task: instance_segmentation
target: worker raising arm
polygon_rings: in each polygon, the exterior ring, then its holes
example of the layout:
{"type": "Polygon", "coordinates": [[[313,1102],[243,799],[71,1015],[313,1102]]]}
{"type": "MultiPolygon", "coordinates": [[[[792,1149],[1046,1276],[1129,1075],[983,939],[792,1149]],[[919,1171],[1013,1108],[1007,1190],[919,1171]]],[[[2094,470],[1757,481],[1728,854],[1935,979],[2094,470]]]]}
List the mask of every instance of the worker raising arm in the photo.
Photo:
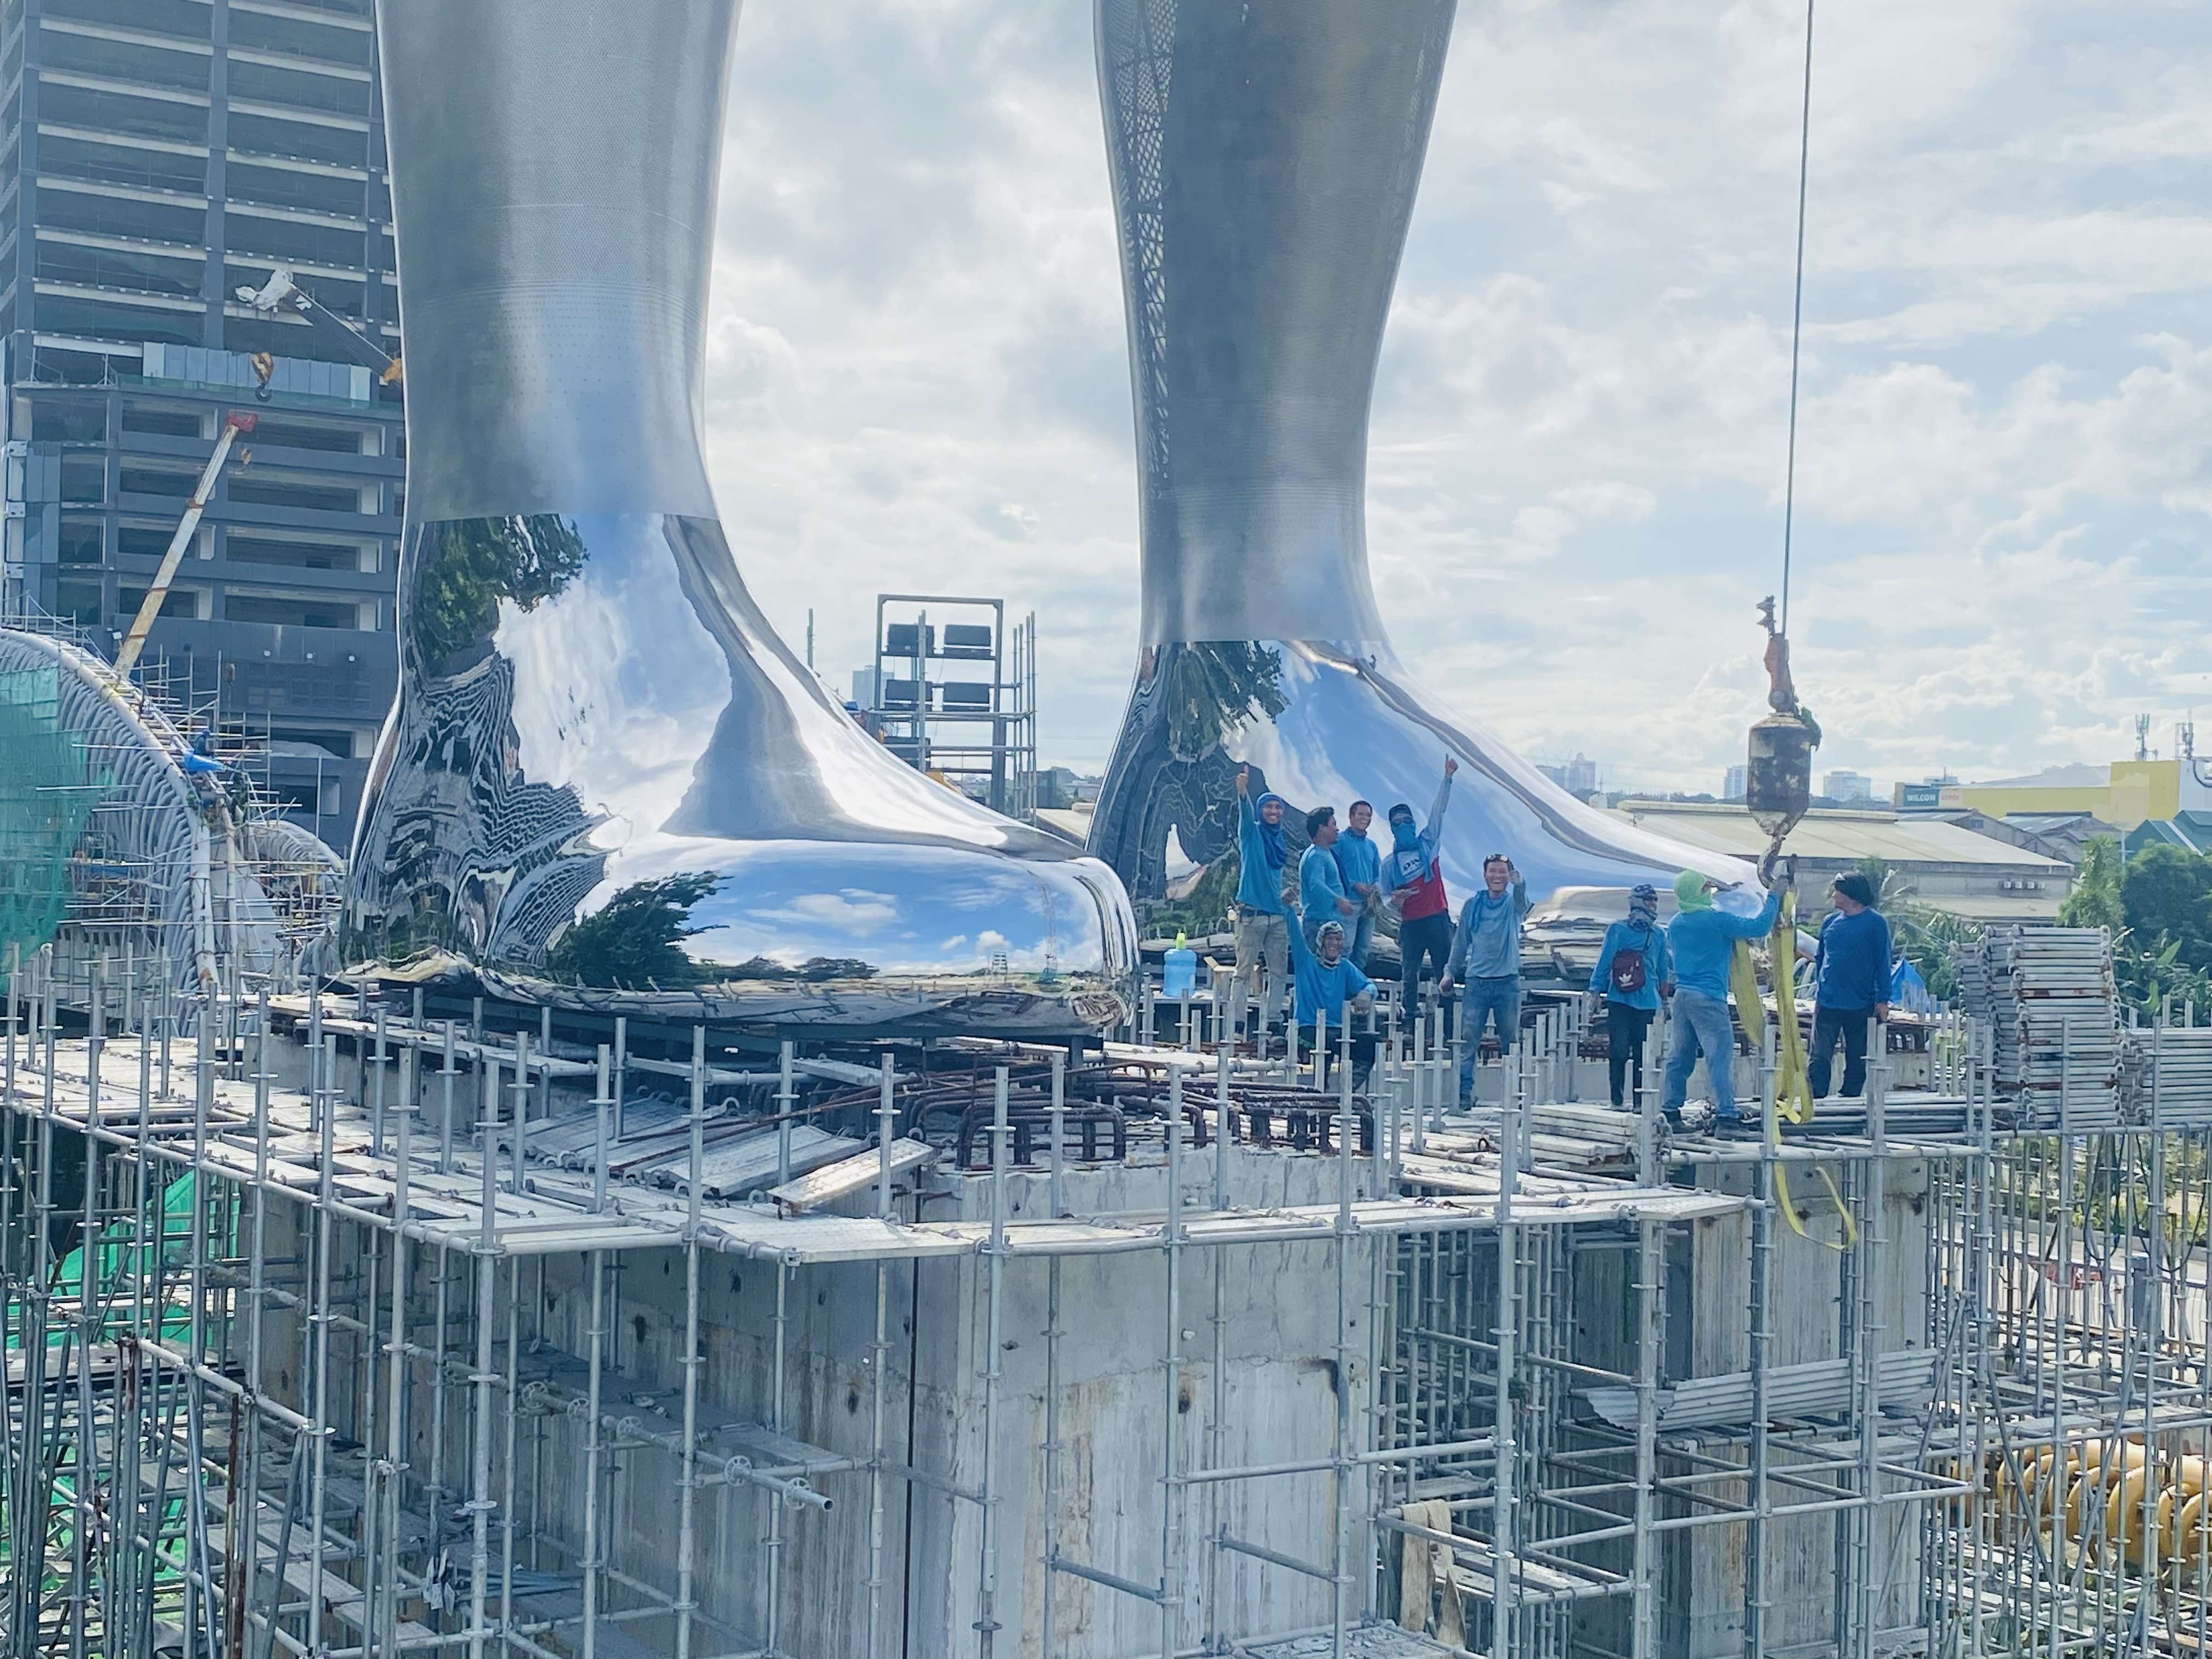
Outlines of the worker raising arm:
{"type": "Polygon", "coordinates": [[[1779,894],[1769,892],[1755,916],[1736,916],[1714,908],[1713,895],[1721,886],[1695,872],[1683,872],[1675,881],[1679,913],[1668,932],[1676,988],[1673,1006],[1683,1026],[1668,1054],[1662,1105],[1669,1122],[1679,1123],[1690,1075],[1700,1052],[1706,1056],[1717,1121],[1723,1129],[1741,1124],[1735,1097],[1733,1071],[1735,1044],[1728,1001],[1729,967],[1735,941],[1765,937],[1779,911],[1779,894]]]}
{"type": "Polygon", "coordinates": [[[1441,979],[1452,946],[1452,923],[1438,859],[1441,830],[1458,763],[1449,756],[1427,826],[1417,832],[1413,808],[1406,802],[1392,805],[1388,815],[1393,848],[1382,859],[1382,890],[1399,909],[1403,1008],[1409,1022],[1419,1012],[1419,980],[1425,967],[1432,967],[1441,979]]]}
{"type": "Polygon", "coordinates": [[[1282,833],[1282,819],[1287,803],[1274,793],[1263,793],[1255,804],[1249,797],[1249,768],[1240,767],[1237,775],[1239,816],[1240,874],[1236,902],[1237,1002],[1241,1006],[1249,995],[1256,1009],[1255,1036],[1279,1013],[1288,986],[1287,933],[1290,923],[1280,891],[1288,852],[1282,833]]]}

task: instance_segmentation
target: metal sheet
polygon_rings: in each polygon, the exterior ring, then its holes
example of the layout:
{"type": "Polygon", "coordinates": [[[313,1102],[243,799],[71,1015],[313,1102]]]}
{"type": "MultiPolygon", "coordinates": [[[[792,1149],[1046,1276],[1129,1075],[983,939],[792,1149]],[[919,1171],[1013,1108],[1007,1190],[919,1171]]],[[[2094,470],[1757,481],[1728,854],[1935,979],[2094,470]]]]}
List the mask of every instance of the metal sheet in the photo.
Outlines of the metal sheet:
{"type": "MultiPolygon", "coordinates": [[[[869,1147],[769,1190],[768,1194],[786,1215],[801,1213],[871,1188],[883,1176],[883,1159],[876,1148],[869,1147]]],[[[937,1150],[924,1142],[902,1138],[891,1142],[890,1176],[894,1181],[936,1160],[937,1150]]]]}
{"type": "Polygon", "coordinates": [[[376,753],[355,845],[343,945],[349,965],[401,975],[495,969],[520,992],[561,1000],[581,988],[649,999],[720,987],[799,992],[787,1024],[851,1022],[815,994],[860,988],[903,1010],[921,985],[940,1025],[995,1034],[999,1015],[1033,1030],[1039,1000],[1085,1025],[1115,1018],[1135,955],[1128,902],[1109,870],[916,774],[860,732],[769,625],[744,586],[705,483],[700,429],[702,348],[726,75],[738,9],[731,1],[394,0],[379,9],[405,313],[410,472],[399,589],[401,691],[376,753]]]}
{"type": "Polygon", "coordinates": [[[1443,852],[1445,878],[1464,896],[1487,852],[1510,850],[1540,900],[1560,888],[1617,889],[1689,868],[1734,881],[1750,873],[1743,862],[1635,830],[1579,803],[1407,677],[1384,635],[1368,570],[1364,517],[1369,407],[1376,366],[1437,94],[1455,0],[1097,0],[1097,60],[1120,240],[1134,393],[1143,569],[1142,647],[1134,690],[1094,817],[1091,846],[1142,899],[1164,893],[1170,834],[1188,858],[1208,863],[1235,848],[1234,774],[1243,762],[1296,807],[1405,801],[1425,818],[1447,753],[1462,762],[1443,852]]]}

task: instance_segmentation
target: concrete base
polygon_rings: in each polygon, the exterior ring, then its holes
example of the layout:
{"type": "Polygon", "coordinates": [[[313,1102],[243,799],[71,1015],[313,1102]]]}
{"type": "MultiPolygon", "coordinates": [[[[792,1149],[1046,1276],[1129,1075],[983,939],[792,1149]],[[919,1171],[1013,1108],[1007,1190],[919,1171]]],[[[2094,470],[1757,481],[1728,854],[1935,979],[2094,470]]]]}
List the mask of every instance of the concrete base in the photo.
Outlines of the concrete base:
{"type": "MultiPolygon", "coordinates": [[[[988,1256],[805,1267],[709,1254],[698,1262],[701,1485],[695,1492],[692,1600],[720,1629],[695,1634],[694,1653],[868,1654],[913,1658],[973,1651],[988,1626],[1000,1656],[1040,1654],[1048,1602],[1059,1656],[1187,1650],[1213,1632],[1243,1637],[1309,1630],[1334,1616],[1328,1583],[1211,1545],[1221,1534],[1334,1573],[1339,1528],[1334,1478],[1327,1470],[1231,1483],[1183,1485],[1194,1470],[1329,1458],[1343,1408],[1358,1452],[1370,1433],[1371,1240],[1346,1250],[1344,1305],[1328,1242],[1182,1248],[1173,1277],[1161,1248],[1004,1262],[994,1342],[988,1256]],[[834,1461],[810,1478],[832,1507],[802,1508],[721,1474],[746,1423],[775,1425],[834,1461]],[[1053,1554],[1156,1592],[1147,1600],[1044,1565],[1053,1554]],[[884,1308],[881,1430],[878,1441],[876,1323],[884,1308]]],[[[491,1261],[492,1388],[475,1387],[477,1258],[408,1247],[410,1337],[448,1356],[441,1403],[425,1361],[410,1367],[404,1404],[406,1506],[436,1515],[460,1606],[468,1604],[477,1431],[486,1431],[494,1601],[509,1524],[518,1566],[575,1575],[583,1553],[589,1434],[579,1404],[591,1342],[592,1261],[583,1255],[491,1261]],[[510,1332],[520,1389],[506,1398],[510,1332]]],[[[682,1460],[651,1439],[682,1431],[688,1262],[676,1247],[607,1259],[603,1398],[632,1430],[601,1467],[601,1546],[611,1570],[674,1597],[680,1592],[682,1460]]],[[[1261,1208],[1335,1201],[1341,1171],[1334,1157],[1231,1147],[1224,1177],[1230,1202],[1261,1208]]],[[[390,1382],[365,1336],[342,1325],[331,1334],[330,1411],[341,1436],[386,1452],[390,1382]]],[[[1155,1146],[1122,1164],[1067,1169],[1063,1209],[1076,1216],[1164,1209],[1165,1154],[1155,1146]]],[[[391,1237],[342,1227],[331,1253],[343,1313],[389,1329],[391,1237]]],[[[295,1312],[269,1321],[264,1385],[300,1408],[314,1337],[295,1312]]],[[[988,1176],[930,1177],[902,1212],[917,1225],[990,1215],[988,1176]]],[[[1216,1177],[1212,1149],[1185,1155],[1183,1200],[1195,1212],[1211,1206],[1216,1177]]],[[[1034,1218],[1048,1202],[1045,1174],[1023,1170],[1007,1179],[1009,1217],[1034,1218]]],[[[1369,1538],[1346,1526],[1352,1620],[1366,1614],[1369,1538]]],[[[271,1254],[306,1259],[298,1211],[280,1204],[270,1215],[271,1254]]],[[[674,1651],[672,1613],[623,1626],[646,1650],[674,1651]]],[[[434,1079],[415,1145],[434,1146],[434,1079]]],[[[1373,1197],[1371,1164],[1354,1159],[1355,1198],[1373,1197]]],[[[522,1607],[574,1613],[574,1590],[522,1607]]],[[[635,1609],[644,1599],[616,1583],[609,1605],[635,1609]]],[[[455,1092],[475,1117],[473,1078],[455,1092]]]]}

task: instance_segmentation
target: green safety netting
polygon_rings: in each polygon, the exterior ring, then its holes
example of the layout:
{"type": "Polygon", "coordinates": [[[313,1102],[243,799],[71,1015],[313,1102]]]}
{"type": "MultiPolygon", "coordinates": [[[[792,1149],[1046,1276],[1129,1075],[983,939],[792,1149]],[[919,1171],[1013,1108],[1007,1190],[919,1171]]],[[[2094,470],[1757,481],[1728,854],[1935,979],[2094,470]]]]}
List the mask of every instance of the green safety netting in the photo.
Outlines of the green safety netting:
{"type": "Polygon", "coordinates": [[[107,781],[92,772],[82,742],[61,725],[58,668],[51,666],[0,672],[0,961],[12,943],[27,955],[50,941],[66,911],[71,892],[68,862],[89,815],[108,788],[107,781]]]}
{"type": "MultiPolygon", "coordinates": [[[[100,1337],[134,1328],[134,1292],[142,1287],[145,1297],[167,1297],[161,1334],[165,1337],[189,1332],[190,1311],[177,1300],[190,1267],[194,1177],[188,1173],[170,1182],[161,1193],[157,1237],[140,1242],[137,1218],[125,1218],[104,1230],[96,1245],[94,1290],[110,1309],[100,1337]]],[[[81,1245],[69,1252],[56,1270],[52,1292],[57,1298],[75,1302],[84,1269],[85,1249],[81,1245]]],[[[220,1256],[225,1218],[211,1211],[207,1218],[210,1260],[220,1256]]],[[[21,1309],[9,1322],[5,1345],[10,1351],[23,1345],[21,1309]]],[[[46,1333],[46,1346],[52,1348],[65,1340],[62,1328],[53,1327],[46,1333]]]]}

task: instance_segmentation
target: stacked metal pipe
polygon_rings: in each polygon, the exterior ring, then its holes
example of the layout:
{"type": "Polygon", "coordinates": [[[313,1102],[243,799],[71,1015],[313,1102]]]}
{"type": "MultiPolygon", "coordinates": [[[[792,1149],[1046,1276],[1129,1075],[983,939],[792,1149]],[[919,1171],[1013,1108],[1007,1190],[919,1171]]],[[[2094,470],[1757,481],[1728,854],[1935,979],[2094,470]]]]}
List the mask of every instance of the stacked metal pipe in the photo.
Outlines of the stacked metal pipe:
{"type": "Polygon", "coordinates": [[[1996,1091],[2011,1097],[2013,1121],[2020,1127],[2117,1128],[2121,1121],[2119,1031],[2110,938],[2103,929],[2014,927],[1990,930],[1983,945],[1996,1091]]]}
{"type": "Polygon", "coordinates": [[[2123,1051],[2123,1090],[2132,1121],[2183,1128],[2212,1122],[2212,1027],[2164,1026],[2132,1029],[2125,1033],[2123,1051]]]}

